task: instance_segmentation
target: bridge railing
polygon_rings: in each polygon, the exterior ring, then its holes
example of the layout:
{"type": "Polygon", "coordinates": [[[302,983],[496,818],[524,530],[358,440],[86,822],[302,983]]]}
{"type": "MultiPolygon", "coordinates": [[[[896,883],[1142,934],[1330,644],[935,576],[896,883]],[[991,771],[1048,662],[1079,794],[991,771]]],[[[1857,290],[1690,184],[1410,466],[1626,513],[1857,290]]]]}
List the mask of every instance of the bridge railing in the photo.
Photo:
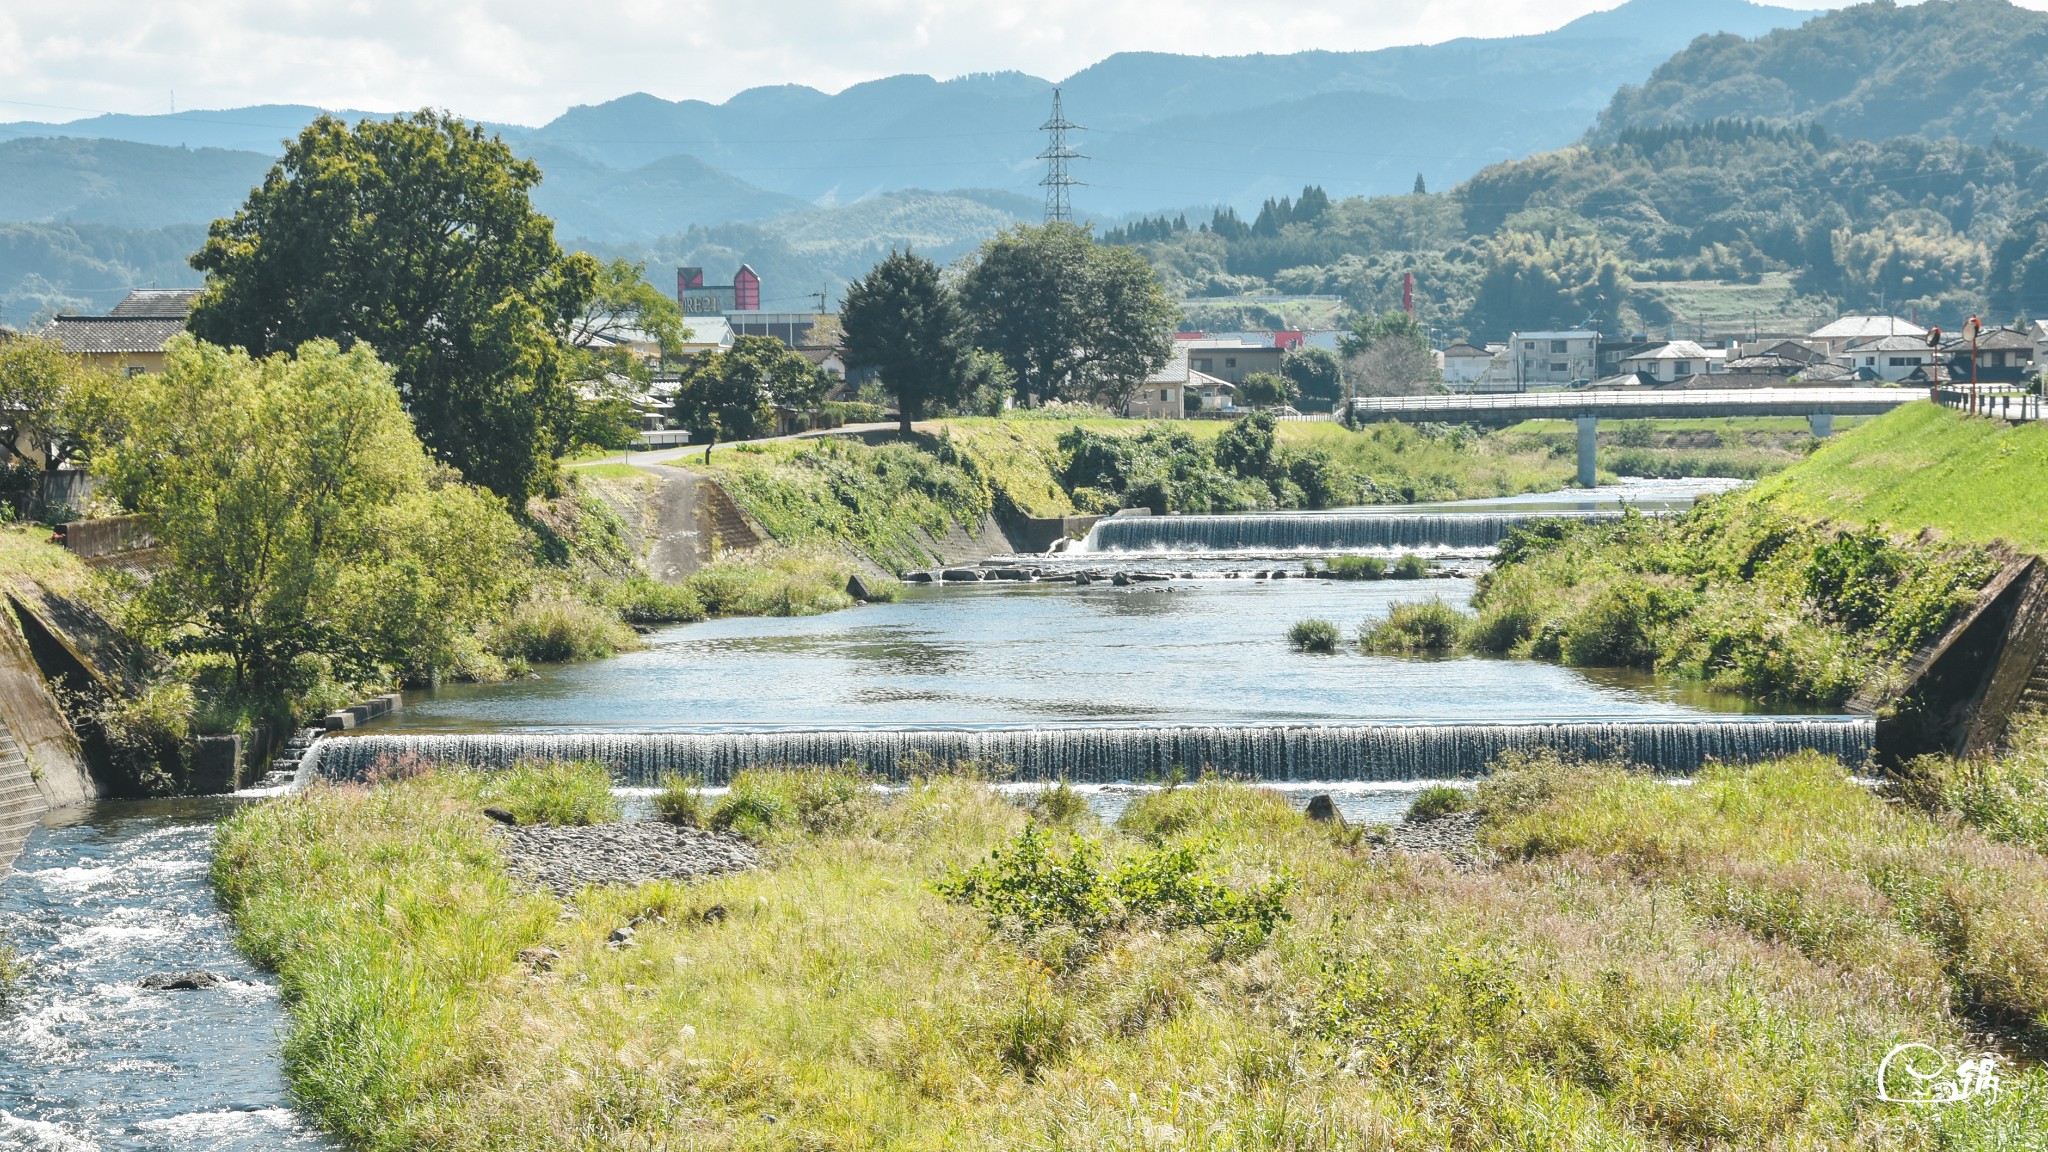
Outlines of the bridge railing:
{"type": "Polygon", "coordinates": [[[1915,390],[1861,387],[1837,388],[1704,389],[1677,391],[1599,391],[1411,396],[1353,399],[1352,409],[1360,415],[1444,413],[1466,415],[1493,412],[1549,411],[1595,415],[1606,409],[1685,411],[1695,409],[1759,408],[1797,408],[1813,411],[1883,409],[1907,403],[1923,394],[1915,390]]]}
{"type": "Polygon", "coordinates": [[[1986,385],[1974,391],[1966,385],[1934,389],[1934,400],[1943,406],[1968,413],[2000,418],[2016,423],[2040,420],[2043,416],[2042,398],[2037,395],[2012,390],[2010,386],[1986,385]]]}

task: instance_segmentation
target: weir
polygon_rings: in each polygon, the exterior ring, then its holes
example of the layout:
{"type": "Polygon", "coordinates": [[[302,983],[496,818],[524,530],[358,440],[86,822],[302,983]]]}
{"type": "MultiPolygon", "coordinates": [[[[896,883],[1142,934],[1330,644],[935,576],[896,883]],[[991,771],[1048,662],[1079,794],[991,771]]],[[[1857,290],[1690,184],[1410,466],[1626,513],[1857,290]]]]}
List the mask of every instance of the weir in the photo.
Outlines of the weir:
{"type": "Polygon", "coordinates": [[[1483,548],[1496,546],[1513,529],[1535,521],[1560,518],[1609,520],[1623,512],[1421,513],[1353,512],[1113,517],[1098,522],[1074,552],[1325,550],[1380,548],[1483,548]]]}
{"type": "Polygon", "coordinates": [[[1361,724],[774,730],[663,733],[403,734],[327,738],[316,743],[303,762],[299,779],[360,780],[379,765],[408,757],[496,770],[528,758],[602,761],[623,786],[652,786],[671,773],[721,785],[747,767],[857,763],[879,777],[902,779],[923,771],[973,764],[996,776],[1025,780],[1110,783],[1157,780],[1177,771],[1270,781],[1404,781],[1477,776],[1505,752],[1555,750],[1575,757],[1619,760],[1674,774],[1692,773],[1712,761],[1753,762],[1814,750],[1859,769],[1871,756],[1875,725],[1868,717],[1739,717],[1676,721],[1601,721],[1536,723],[1361,724]]]}

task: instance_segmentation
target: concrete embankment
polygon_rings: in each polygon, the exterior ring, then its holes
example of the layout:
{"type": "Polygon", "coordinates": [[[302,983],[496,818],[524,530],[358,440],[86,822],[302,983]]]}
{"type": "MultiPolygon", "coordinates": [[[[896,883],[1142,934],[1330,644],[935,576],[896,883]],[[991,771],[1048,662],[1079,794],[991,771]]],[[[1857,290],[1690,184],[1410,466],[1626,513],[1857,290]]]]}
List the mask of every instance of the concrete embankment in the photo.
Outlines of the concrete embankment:
{"type": "Polygon", "coordinates": [[[18,607],[0,619],[0,874],[5,872],[33,826],[50,809],[87,802],[99,794],[74,735],[56,703],[25,639],[18,607]]]}
{"type": "Polygon", "coordinates": [[[1895,765],[1925,754],[1991,755],[2003,748],[2015,718],[2026,712],[2048,709],[2048,562],[2030,555],[2011,558],[1981,592],[1975,603],[1948,631],[1909,662],[1901,685],[1892,692],[1859,697],[1850,707],[1878,713],[1877,747],[1882,760],[1895,765]]]}

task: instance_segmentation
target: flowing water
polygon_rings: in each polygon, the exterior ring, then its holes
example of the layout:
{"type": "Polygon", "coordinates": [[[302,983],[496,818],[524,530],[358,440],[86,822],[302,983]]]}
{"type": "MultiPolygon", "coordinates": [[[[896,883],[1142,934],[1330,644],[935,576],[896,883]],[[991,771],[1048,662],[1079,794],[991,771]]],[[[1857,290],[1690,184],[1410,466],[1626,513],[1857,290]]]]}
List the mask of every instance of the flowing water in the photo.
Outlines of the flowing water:
{"type": "Polygon", "coordinates": [[[274,985],[237,953],[208,881],[213,825],[233,801],[206,799],[102,804],[51,813],[34,833],[0,886],[0,931],[26,962],[16,1005],[0,1015],[0,1149],[23,1152],[160,1152],[296,1152],[330,1147],[289,1109],[276,1051],[284,1019],[274,985]],[[146,975],[197,969],[221,975],[227,982],[205,990],[149,991],[136,982],[146,975]]]}

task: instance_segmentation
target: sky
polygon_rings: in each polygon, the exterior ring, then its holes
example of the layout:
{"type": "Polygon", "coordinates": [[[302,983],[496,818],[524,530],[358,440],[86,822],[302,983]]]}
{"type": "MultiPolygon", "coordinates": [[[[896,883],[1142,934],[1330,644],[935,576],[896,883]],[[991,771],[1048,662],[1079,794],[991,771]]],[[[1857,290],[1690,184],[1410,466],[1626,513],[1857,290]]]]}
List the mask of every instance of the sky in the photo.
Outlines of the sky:
{"type": "MultiPolygon", "coordinates": [[[[187,0],[10,0],[0,7],[0,119],[61,121],[105,111],[139,114],[281,102],[370,111],[432,106],[503,123],[540,124],[569,107],[642,91],[666,98],[720,101],[747,87],[790,82],[833,92],[860,81],[906,72],[948,76],[1013,69],[1056,80],[1120,50],[1222,55],[1312,49],[1359,50],[1472,36],[1507,36],[1545,31],[1619,0],[1037,0],[580,0],[187,0]]],[[[1829,0],[1774,0],[1783,7],[1829,8],[1829,0]]]]}

